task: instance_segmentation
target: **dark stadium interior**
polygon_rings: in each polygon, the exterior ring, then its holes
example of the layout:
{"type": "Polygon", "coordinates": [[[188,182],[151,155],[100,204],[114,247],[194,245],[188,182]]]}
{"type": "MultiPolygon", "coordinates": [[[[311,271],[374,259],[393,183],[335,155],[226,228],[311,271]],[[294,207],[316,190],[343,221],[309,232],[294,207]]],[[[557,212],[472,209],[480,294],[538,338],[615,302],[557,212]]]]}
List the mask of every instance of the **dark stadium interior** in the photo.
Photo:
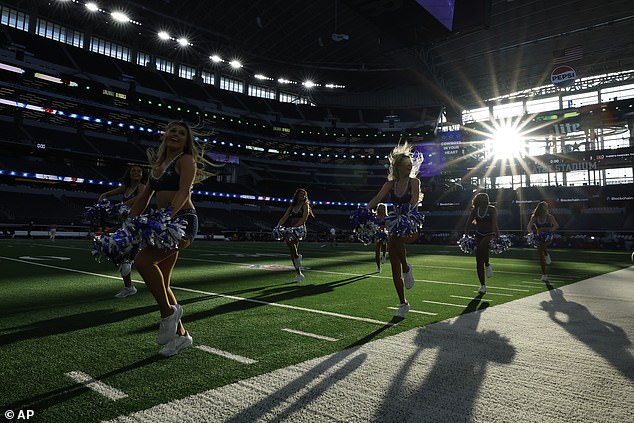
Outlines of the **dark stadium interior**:
{"type": "MultiPolygon", "coordinates": [[[[22,231],[32,220],[36,226],[89,227],[81,212],[120,177],[128,163],[146,163],[145,149],[158,144],[160,130],[171,120],[186,120],[196,128],[201,144],[228,161],[220,174],[195,187],[194,198],[202,220],[201,234],[270,239],[270,231],[286,208],[285,200],[300,186],[307,189],[317,217],[307,223],[316,240],[323,239],[331,226],[347,239],[351,230],[348,217],[357,204],[368,202],[386,179],[386,155],[403,137],[414,143],[439,143],[443,125],[460,124],[461,111],[485,106],[484,100],[546,84],[552,67],[575,46],[582,46],[582,57],[568,56],[579,75],[589,76],[625,72],[620,84],[631,84],[634,65],[634,18],[629,1],[592,2],[567,0],[553,3],[488,0],[456,3],[456,21],[452,32],[414,1],[390,7],[378,1],[314,1],[296,5],[285,2],[203,2],[197,1],[126,1],[126,12],[143,23],[120,25],[102,15],[94,17],[73,2],[3,1],[0,35],[0,62],[20,71],[0,70],[0,129],[0,226],[22,231]],[[279,88],[276,81],[253,79],[254,72],[301,81],[310,77],[323,85],[310,91],[301,85],[279,88]],[[192,47],[157,42],[156,29],[168,23],[175,34],[188,35],[192,47]],[[216,52],[240,58],[245,64],[239,71],[223,70],[208,57],[216,52]],[[90,51],[88,38],[102,40],[112,54],[115,45],[125,48],[136,60],[90,51]],[[246,86],[294,97],[293,102],[249,95],[246,86]],[[51,31],[66,42],[37,34],[36,23],[58,24],[51,31]],[[159,59],[193,72],[189,77],[160,69],[159,59]],[[245,85],[239,92],[219,86],[219,78],[245,85]],[[83,34],[82,48],[67,41],[71,34],[83,34]],[[140,54],[149,54],[150,62],[138,65],[140,54]],[[327,82],[346,86],[340,89],[324,87],[327,82]]],[[[500,211],[500,228],[521,235],[534,203],[547,198],[571,245],[596,246],[602,241],[621,249],[634,232],[633,181],[569,184],[556,180],[537,186],[501,187],[481,185],[473,180],[489,176],[470,172],[483,158],[468,149],[475,137],[466,131],[461,155],[433,175],[422,175],[426,235],[420,242],[453,242],[460,233],[474,191],[486,190],[500,211]]],[[[629,142],[601,169],[632,168],[634,94],[577,111],[581,122],[592,122],[595,129],[629,128],[629,142]]],[[[569,160],[590,161],[600,153],[586,147],[566,152],[569,160]]],[[[490,171],[507,174],[492,163],[490,171]]]]}

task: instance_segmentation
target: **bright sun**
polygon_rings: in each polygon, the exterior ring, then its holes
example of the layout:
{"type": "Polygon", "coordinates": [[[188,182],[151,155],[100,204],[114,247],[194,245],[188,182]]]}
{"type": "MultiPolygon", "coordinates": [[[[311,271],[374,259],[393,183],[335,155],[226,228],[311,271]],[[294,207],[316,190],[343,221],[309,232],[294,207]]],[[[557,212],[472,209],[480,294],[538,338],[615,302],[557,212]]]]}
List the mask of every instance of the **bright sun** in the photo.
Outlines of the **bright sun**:
{"type": "Polygon", "coordinates": [[[493,133],[490,139],[487,140],[487,146],[491,156],[496,160],[515,158],[519,158],[524,151],[525,148],[524,141],[519,131],[515,128],[506,126],[503,126],[496,129],[493,133]]]}

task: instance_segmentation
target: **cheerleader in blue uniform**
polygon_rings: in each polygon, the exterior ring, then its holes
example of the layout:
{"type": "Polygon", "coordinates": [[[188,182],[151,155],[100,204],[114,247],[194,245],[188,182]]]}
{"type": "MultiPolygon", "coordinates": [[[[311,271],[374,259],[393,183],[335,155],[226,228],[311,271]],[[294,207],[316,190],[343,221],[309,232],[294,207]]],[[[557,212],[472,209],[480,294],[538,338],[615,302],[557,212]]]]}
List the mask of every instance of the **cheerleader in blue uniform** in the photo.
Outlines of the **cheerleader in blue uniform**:
{"type": "Polygon", "coordinates": [[[375,248],[375,260],[377,267],[377,272],[381,273],[382,269],[381,264],[386,263],[387,241],[387,237],[385,220],[387,216],[387,207],[384,203],[380,203],[377,207],[376,222],[379,227],[379,232],[375,238],[374,244],[375,248]]]}
{"type": "MultiPolygon", "coordinates": [[[[368,204],[368,209],[373,209],[389,195],[395,208],[408,204],[413,208],[417,207],[422,200],[422,195],[420,189],[420,182],[416,176],[422,162],[422,156],[412,154],[412,146],[407,143],[394,148],[389,156],[389,168],[387,180],[379,192],[368,204]]],[[[391,233],[388,236],[388,242],[387,249],[389,253],[393,280],[400,303],[394,316],[404,318],[410,309],[410,305],[405,297],[404,288],[412,288],[414,284],[413,267],[407,262],[406,249],[406,244],[415,242],[420,235],[416,232],[406,236],[397,236],[391,233]]]]}
{"type": "Polygon", "coordinates": [[[192,243],[198,230],[198,220],[191,196],[192,185],[203,180],[212,174],[202,170],[203,166],[208,163],[196,146],[190,126],[183,122],[171,122],[167,126],[158,150],[148,149],[148,157],[152,168],[148,183],[135,200],[129,217],[141,216],[155,193],[158,208],[170,210],[170,216],[186,222],[185,234],[176,249],[162,249],[156,246],[150,246],[142,249],[135,257],[135,266],[158,304],[161,317],[157,342],[163,346],[159,354],[167,357],[171,356],[192,345],[192,338],[185,329],[181,321],[183,311],[170,287],[172,273],[180,252],[192,243]]]}
{"type": "Polygon", "coordinates": [[[553,215],[549,213],[548,205],[545,201],[541,201],[536,207],[532,213],[526,230],[530,233],[534,231],[536,232],[539,240],[537,246],[540,261],[541,273],[542,271],[541,281],[548,282],[548,277],[546,271],[546,265],[548,265],[552,262],[547,248],[551,242],[552,236],[547,236],[559,228],[559,225],[553,215]]]}
{"type": "Polygon", "coordinates": [[[307,220],[309,216],[314,217],[306,189],[300,188],[295,191],[291,204],[287,209],[285,213],[279,221],[277,226],[286,226],[304,229],[299,232],[304,234],[299,237],[292,237],[286,240],[290,253],[293,265],[296,271],[296,281],[302,282],[305,277],[301,270],[302,255],[298,253],[298,249],[299,241],[304,238],[306,233],[305,226],[307,220]],[[286,224],[288,220],[288,226],[286,224]]]}
{"type": "Polygon", "coordinates": [[[489,262],[490,252],[490,242],[493,237],[499,235],[497,212],[496,208],[489,203],[489,196],[485,193],[479,193],[474,197],[470,214],[465,226],[465,233],[468,233],[469,225],[475,223],[476,229],[474,236],[477,242],[476,253],[476,261],[477,273],[480,284],[478,293],[482,294],[486,294],[485,273],[487,278],[493,277],[493,269],[489,262]]]}
{"type": "MultiPolygon", "coordinates": [[[[106,192],[100,195],[99,200],[101,200],[121,194],[123,195],[123,203],[132,208],[134,200],[139,193],[145,189],[145,184],[147,180],[147,176],[144,167],[137,165],[131,165],[126,170],[121,180],[122,185],[112,190],[106,192]]],[[[121,264],[120,271],[123,279],[124,285],[123,289],[115,295],[115,298],[125,298],[137,293],[137,289],[132,282],[131,275],[132,260],[128,259],[121,264]]],[[[132,259],[137,251],[131,254],[132,259]]]]}

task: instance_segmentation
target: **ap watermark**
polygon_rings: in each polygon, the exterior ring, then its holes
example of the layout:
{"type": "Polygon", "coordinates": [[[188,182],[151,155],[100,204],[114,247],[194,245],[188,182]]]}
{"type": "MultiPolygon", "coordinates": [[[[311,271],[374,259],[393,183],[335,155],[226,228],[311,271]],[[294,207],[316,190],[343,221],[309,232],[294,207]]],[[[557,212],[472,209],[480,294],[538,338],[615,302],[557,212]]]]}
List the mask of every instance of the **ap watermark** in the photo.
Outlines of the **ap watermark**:
{"type": "Polygon", "coordinates": [[[18,410],[5,410],[4,415],[5,419],[10,420],[28,420],[35,415],[35,411],[31,409],[20,409],[18,410]]]}

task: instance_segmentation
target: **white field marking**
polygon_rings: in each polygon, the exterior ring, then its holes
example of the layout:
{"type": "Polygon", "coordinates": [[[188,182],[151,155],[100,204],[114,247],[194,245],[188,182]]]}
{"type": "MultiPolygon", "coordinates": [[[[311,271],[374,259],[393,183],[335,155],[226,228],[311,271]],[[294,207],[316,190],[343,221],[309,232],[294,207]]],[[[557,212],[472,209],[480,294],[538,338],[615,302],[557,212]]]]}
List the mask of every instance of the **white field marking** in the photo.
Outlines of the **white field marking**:
{"type": "MultiPolygon", "coordinates": [[[[450,295],[450,297],[455,298],[466,299],[471,300],[482,301],[482,298],[473,297],[461,296],[454,295],[450,295]]],[[[494,301],[492,300],[487,300],[490,301],[494,301]]]]}
{"type": "Polygon", "coordinates": [[[223,294],[219,293],[215,293],[199,290],[187,288],[171,286],[172,289],[176,289],[187,292],[197,293],[242,301],[251,302],[264,305],[268,305],[277,307],[309,312],[324,315],[342,318],[351,320],[360,321],[376,324],[393,326],[397,323],[387,322],[366,318],[319,310],[278,303],[274,303],[253,299],[223,294]]]}
{"type": "MultiPolygon", "coordinates": [[[[268,305],[283,308],[302,311],[346,319],[371,323],[391,326],[397,323],[385,322],[373,319],[354,316],[320,310],[301,307],[252,299],[229,295],[198,290],[171,285],[171,289],[174,289],[182,291],[196,293],[241,301],[251,302],[264,305],[268,305]]],[[[114,276],[84,271],[39,263],[0,256],[0,259],[2,259],[34,265],[83,274],[120,280],[121,276],[114,276]]],[[[132,282],[144,284],[144,281],[134,280],[132,282]]]]}
{"type": "Polygon", "coordinates": [[[62,261],[67,261],[72,259],[70,257],[50,256],[21,256],[20,259],[28,260],[45,261],[55,260],[62,261]]]}
{"type": "MultiPolygon", "coordinates": [[[[23,263],[31,265],[45,267],[60,270],[83,274],[93,276],[108,278],[112,279],[121,280],[121,275],[115,276],[109,275],[91,272],[74,269],[63,267],[55,266],[47,264],[25,260],[23,260],[1,256],[0,255],[0,259],[23,263]]],[[[144,283],[143,281],[133,280],[133,282],[140,283],[144,283]]]]}
{"type": "Polygon", "coordinates": [[[457,307],[464,308],[468,306],[466,305],[462,305],[449,303],[432,301],[426,300],[422,300],[422,302],[433,304],[442,305],[452,306],[457,307]]]}
{"type": "Polygon", "coordinates": [[[525,284],[509,284],[509,286],[523,287],[533,289],[538,289],[541,287],[535,286],[528,286],[525,284]]]}
{"type": "MultiPolygon", "coordinates": [[[[416,313],[420,314],[436,316],[438,314],[436,313],[423,311],[415,310],[410,309],[409,313],[416,313]]],[[[397,310],[399,309],[396,307],[387,307],[388,309],[397,310]]]]}
{"type": "Polygon", "coordinates": [[[281,329],[287,332],[305,336],[327,341],[334,342],[338,341],[339,339],[334,338],[316,334],[305,332],[300,331],[286,328],[281,329]]]}
{"type": "MultiPolygon", "coordinates": [[[[513,295],[514,294],[499,293],[487,292],[486,296],[493,295],[503,296],[512,297],[513,295]]],[[[478,291],[476,290],[472,291],[475,293],[478,293],[478,291]]]]}
{"type": "Polygon", "coordinates": [[[194,347],[203,351],[230,359],[244,364],[252,364],[257,363],[257,361],[249,358],[234,354],[204,345],[199,345],[194,347]]]}
{"type": "Polygon", "coordinates": [[[50,248],[50,247],[62,249],[79,250],[87,252],[91,250],[88,248],[71,247],[67,246],[54,245],[46,244],[41,244],[33,243],[29,245],[36,246],[38,246],[50,248]]]}
{"type": "Polygon", "coordinates": [[[95,379],[91,376],[81,371],[71,371],[64,374],[78,383],[84,385],[88,388],[96,392],[110,400],[114,401],[128,397],[127,394],[102,382],[95,379]]]}

